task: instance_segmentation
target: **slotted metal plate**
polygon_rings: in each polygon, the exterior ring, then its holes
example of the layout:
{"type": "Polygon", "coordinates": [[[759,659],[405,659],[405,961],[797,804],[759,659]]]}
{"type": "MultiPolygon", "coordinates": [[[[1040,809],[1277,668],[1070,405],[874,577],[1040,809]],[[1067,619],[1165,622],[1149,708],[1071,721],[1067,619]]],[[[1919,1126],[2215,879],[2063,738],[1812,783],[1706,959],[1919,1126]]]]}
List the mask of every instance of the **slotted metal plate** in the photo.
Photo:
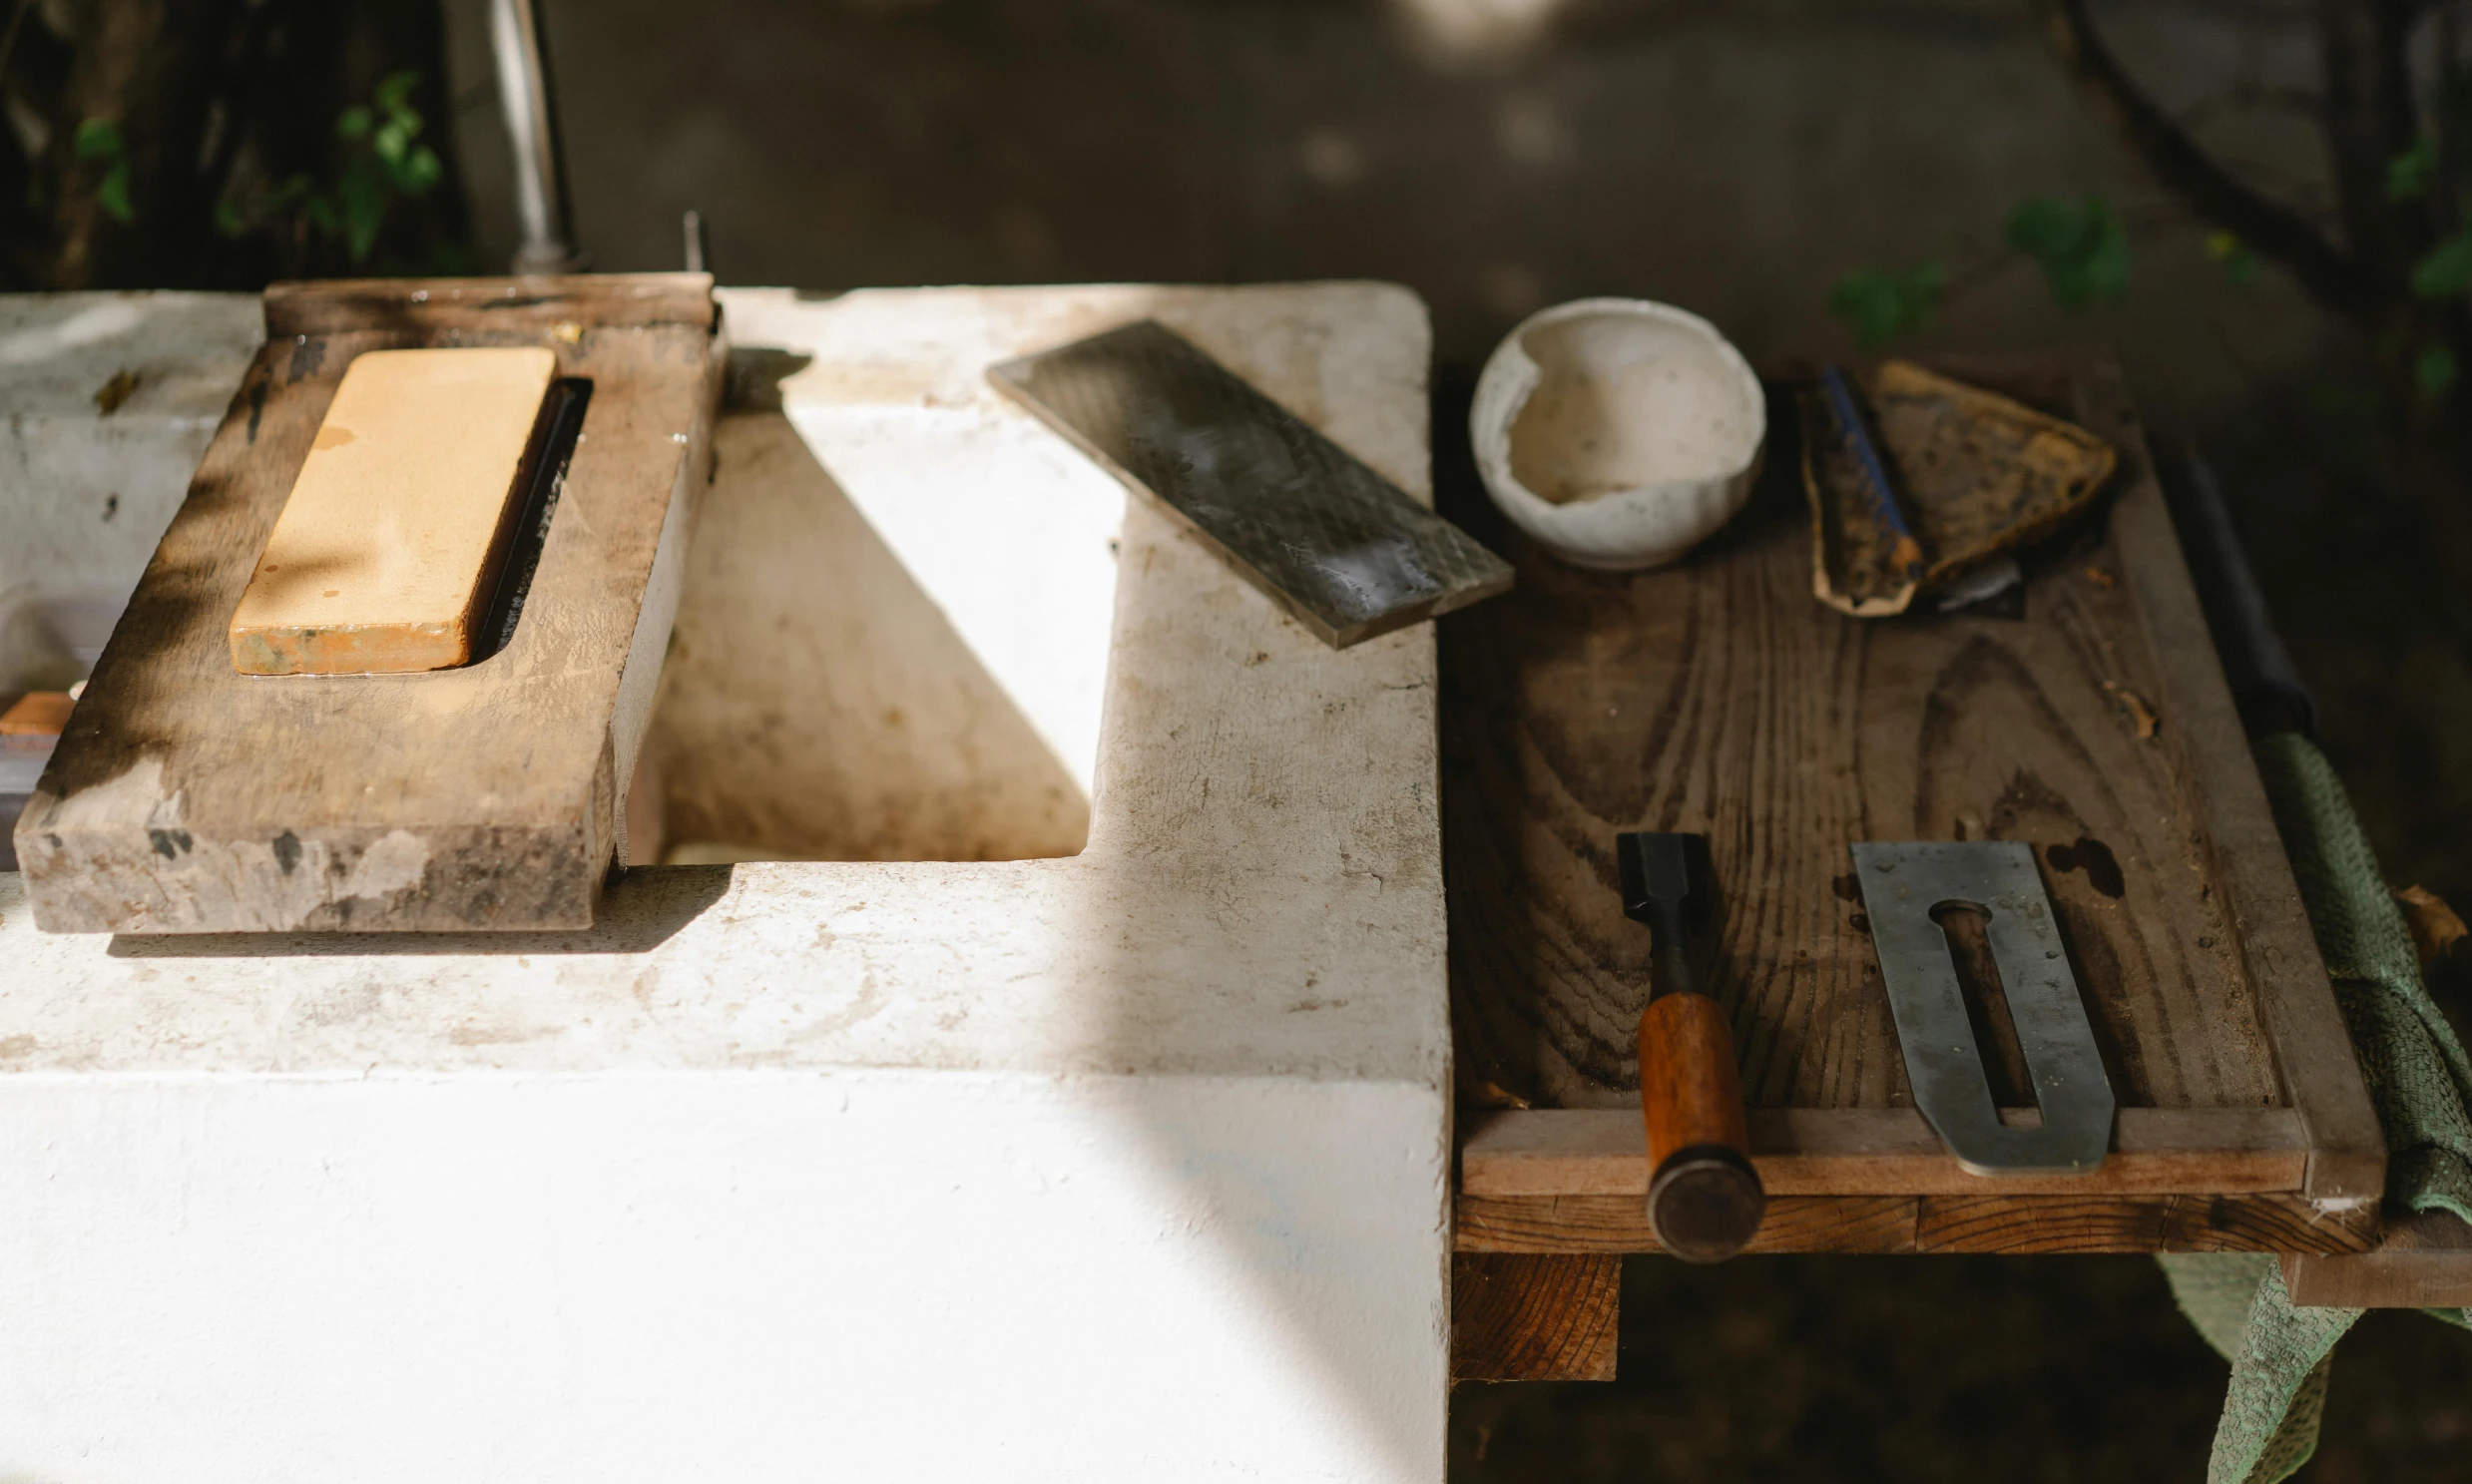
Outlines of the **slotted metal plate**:
{"type": "Polygon", "coordinates": [[[1979,1175],[2089,1173],[2103,1163],[2111,1137],[2116,1102],[2030,846],[2021,841],[1858,843],[1850,847],[1916,1105],[1964,1169],[1979,1175]],[[1947,904],[1969,904],[1987,912],[1989,945],[2042,1115],[2040,1127],[2005,1126],[1995,1106],[1945,930],[1932,914],[1947,904]]]}
{"type": "Polygon", "coordinates": [[[1161,323],[1145,320],[1062,347],[994,366],[990,379],[1126,483],[1152,496],[1326,643],[1340,648],[1509,590],[1514,577],[1509,565],[1161,323]]]}

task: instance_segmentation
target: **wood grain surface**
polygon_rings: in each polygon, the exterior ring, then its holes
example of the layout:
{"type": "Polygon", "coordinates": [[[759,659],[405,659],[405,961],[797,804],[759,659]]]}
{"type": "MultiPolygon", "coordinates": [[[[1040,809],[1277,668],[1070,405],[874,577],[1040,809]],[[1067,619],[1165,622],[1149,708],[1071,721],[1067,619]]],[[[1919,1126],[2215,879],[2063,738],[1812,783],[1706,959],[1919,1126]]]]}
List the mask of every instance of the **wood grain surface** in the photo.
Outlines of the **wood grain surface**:
{"type": "MultiPolygon", "coordinates": [[[[1496,529],[1520,569],[1514,593],[1443,622],[1444,789],[1455,1039],[1463,1103],[1482,1108],[1615,1109],[1637,1098],[1632,1030],[1646,998],[1650,935],[1622,915],[1613,841],[1625,829],[1707,832],[1726,909],[1706,986],[1729,1008],[1758,1144],[1763,1111],[1905,1113],[1904,1142],[1919,1128],[1846,849],[1860,839],[2015,839],[2033,844],[2121,1106],[2122,1155],[2110,1189],[2286,1190],[2349,1198],[2382,1177],[2382,1147],[2283,857],[2262,847],[2273,830],[2128,398],[2108,368],[2009,362],[1948,369],[2081,421],[2120,449],[2121,478],[2087,518],[2026,555],[2021,610],[1856,622],[1814,602],[1790,418],[1772,417],[1765,476],[1742,517],[1679,566],[1645,574],[1601,575],[1564,567],[1496,529]],[[2180,1126],[2172,1138],[2222,1136],[2220,1149],[2130,1138],[2143,1113],[2177,1109],[2223,1119],[2180,1126]]],[[[1820,1165],[1842,1158],[1857,1185],[1887,1174],[1873,1151],[1820,1139],[1798,1152],[1800,1190],[1831,1185],[1820,1165]]],[[[1842,1249],[1824,1235],[1799,1248],[1792,1201],[1774,1203],[1764,1249],[1842,1249]]],[[[1983,1250],[2073,1249],[2068,1225],[2048,1237],[1990,1232],[1983,1250]]],[[[1947,1189],[1933,1162],[1902,1144],[1896,1158],[1915,1192],[1947,1189]]],[[[1994,1086],[2022,1071],[1996,1039],[1990,1049],[1994,1086]]],[[[2114,1227],[2189,1241],[2179,1227],[2114,1227]]]]}
{"type": "Polygon", "coordinates": [[[2379,1244],[2371,1251],[2337,1254],[2284,1253],[2280,1264],[2285,1285],[2294,1305],[2357,1307],[2455,1307],[2472,1305],[2472,1227],[2448,1213],[2435,1211],[2387,1219],[2379,1244]]]}
{"type": "Polygon", "coordinates": [[[270,340],[252,363],[15,834],[37,924],[53,932],[545,929],[587,927],[623,827],[623,782],[635,760],[672,616],[693,500],[709,478],[709,431],[720,378],[708,277],[664,274],[645,277],[281,285],[267,293],[270,340]],[[244,677],[232,670],[225,630],[345,367],[363,350],[430,345],[548,345],[563,376],[590,378],[596,387],[519,625],[507,649],[474,666],[424,675],[244,677]]]}
{"type": "Polygon", "coordinates": [[[1615,1378],[1620,1301],[1621,1257],[1617,1254],[1549,1254],[1462,1252],[1452,1258],[1452,1381],[1611,1380],[1615,1378]]]}
{"type": "MultiPolygon", "coordinates": [[[[1772,1196],[1749,1252],[2015,1253],[2208,1251],[2360,1252],[2374,1248],[2379,1228],[2373,1207],[2326,1214],[2298,1195],[2269,1194],[2240,1196],[1772,1196]]],[[[1455,1245],[1462,1252],[1651,1252],[1660,1250],[1639,1199],[1625,1196],[1480,1197],[1462,1195],[1457,1204],[1455,1245]]]]}
{"type": "MultiPolygon", "coordinates": [[[[2090,1174],[1972,1175],[1958,1166],[1916,1110],[1761,1109],[1748,1118],[1752,1161],[1770,1195],[1935,1195],[2237,1194],[2296,1191],[2304,1174],[2308,1151],[2298,1117],[2289,1109],[2123,1109],[2117,1117],[2114,1148],[2102,1166],[2090,1174]]],[[[1459,1189],[1484,1196],[1646,1195],[1651,1168],[1640,1118],[1614,1110],[1542,1110],[1463,1115],[1459,1189]]],[[[2006,1110],[2005,1121],[2018,1125],[2034,1116],[2027,1110],[2006,1110]]]]}

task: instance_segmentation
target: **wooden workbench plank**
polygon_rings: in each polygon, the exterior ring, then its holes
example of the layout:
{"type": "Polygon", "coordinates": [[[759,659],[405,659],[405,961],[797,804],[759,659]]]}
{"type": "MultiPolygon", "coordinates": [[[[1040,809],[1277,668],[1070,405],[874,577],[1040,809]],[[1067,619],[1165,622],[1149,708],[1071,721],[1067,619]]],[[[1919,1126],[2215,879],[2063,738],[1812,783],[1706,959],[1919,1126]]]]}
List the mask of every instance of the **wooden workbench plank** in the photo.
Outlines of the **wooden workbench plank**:
{"type": "Polygon", "coordinates": [[[264,292],[264,311],[269,339],[356,332],[524,334],[563,330],[575,333],[643,325],[713,326],[718,319],[709,274],[682,272],[503,278],[358,279],[273,284],[264,292]]]}
{"type": "Polygon", "coordinates": [[[2134,590],[2120,583],[2122,533],[2097,521],[2031,556],[2022,620],[1964,615],[1863,623],[1813,602],[1790,419],[1772,418],[1766,478],[1737,522],[1676,568],[1624,576],[1578,572],[1504,533],[1521,566],[1515,593],[1445,622],[1446,785],[1457,1037],[1464,1077],[1539,1106],[1619,1107],[1633,1096],[1632,1026],[1645,994],[1648,934],[1620,912],[1612,845],[1625,828],[1708,832],[1728,908],[1712,985],[1732,1012],[1747,1094],[1756,1106],[1883,1109],[1905,1101],[1904,1072],[1844,848],[1857,839],[2021,838],[2036,844],[2123,1105],[2257,1108],[2281,1102],[2270,1057],[2171,749],[2139,736],[2106,684],[2138,694],[2177,728],[2178,699],[2149,644],[2134,590]]]}
{"type": "Polygon", "coordinates": [[[2472,1227],[2450,1213],[2434,1211],[2386,1219],[2377,1244],[2368,1251],[2334,1254],[2286,1253],[2280,1263],[2285,1286],[2294,1305],[2356,1307],[2451,1307],[2472,1305],[2472,1227]]]}
{"type": "Polygon", "coordinates": [[[2225,940],[2254,989],[2261,1026],[2269,1032],[2285,1097],[2302,1121],[2311,1151],[2304,1190],[2312,1199],[2375,1198],[2383,1192],[2386,1147],[2314,940],[2233,701],[2220,665],[2126,387],[2116,367],[2100,364],[2078,378],[2075,416],[2114,444],[2123,458],[2123,487],[2113,516],[2123,580],[2133,594],[2174,711],[2172,725],[2157,739],[2178,772],[2193,813],[2192,845],[2204,857],[2234,929],[2225,940]]]}
{"type": "MultiPolygon", "coordinates": [[[[468,308],[442,326],[438,303],[403,301],[389,325],[273,339],[257,355],[113,638],[16,835],[37,923],[52,931],[560,929],[588,926],[622,826],[620,781],[641,739],[673,611],[691,508],[709,473],[709,424],[721,377],[708,302],[697,310],[672,274],[633,298],[605,279],[529,279],[499,318],[468,308]],[[505,651],[470,667],[421,675],[245,677],[233,672],[225,630],[345,367],[360,351],[448,342],[461,345],[544,344],[558,353],[560,374],[594,380],[593,395],[519,625],[505,651]],[[636,323],[647,302],[686,318],[636,323]]],[[[270,322],[320,324],[321,289],[299,284],[269,296],[270,322]]],[[[363,306],[375,289],[359,283],[334,290],[339,302],[363,306]]]]}
{"type": "MultiPolygon", "coordinates": [[[[2201,1251],[2367,1251],[2376,1241],[2377,1222],[2373,1207],[2329,1214],[2292,1195],[2264,1194],[2239,1196],[1786,1196],[1773,1199],[1751,1252],[2002,1253],[2201,1251]]],[[[1456,1206],[1456,1249],[1463,1252],[1652,1252],[1661,1250],[1647,1223],[1644,1201],[1634,1196],[1487,1197],[1462,1194],[1456,1206]]]]}
{"type": "Polygon", "coordinates": [[[1919,1252],[2001,1252],[2020,1253],[2266,1251],[2359,1251],[2374,1245],[2378,1224],[2372,1207],[2328,1214],[2298,1196],[2267,1194],[2246,1196],[2065,1197],[1936,1196],[1921,1198],[1915,1245],[1919,1252]]]}
{"type": "MultiPolygon", "coordinates": [[[[1462,1194],[1455,1205],[1455,1249],[1461,1252],[1652,1252],[1662,1250],[1648,1225],[1644,1200],[1633,1196],[1484,1197],[1462,1194]]],[[[1746,1250],[1753,1252],[1901,1252],[1913,1249],[1919,1198],[1907,1196],[1781,1197],[1770,1201],[1759,1232],[1746,1250]]]]}
{"type": "MultiPolygon", "coordinates": [[[[2118,1113],[2113,1151],[2099,1170],[2086,1175],[1982,1177],[1961,1170],[1918,1112],[1910,1108],[1865,1110],[1752,1109],[1750,1123],[1752,1155],[1771,1196],[1857,1195],[2225,1194],[2299,1191],[2308,1153],[2297,1115],[2286,1109],[2124,1109],[2118,1113]]],[[[1459,1168],[1462,1192],[1486,1196],[1619,1195],[1644,1198],[1649,1178],[1642,1118],[1629,1110],[1542,1110],[1478,1114],[1465,1121],[1459,1168]]],[[[2024,1123],[2020,1110],[2008,1110],[2007,1122],[2024,1123]]]]}
{"type": "Polygon", "coordinates": [[[1452,1381],[1611,1380],[1615,1378],[1620,1305],[1621,1261],[1619,1254],[1545,1254],[1460,1252],[1452,1258],[1451,1367],[1452,1381]]]}

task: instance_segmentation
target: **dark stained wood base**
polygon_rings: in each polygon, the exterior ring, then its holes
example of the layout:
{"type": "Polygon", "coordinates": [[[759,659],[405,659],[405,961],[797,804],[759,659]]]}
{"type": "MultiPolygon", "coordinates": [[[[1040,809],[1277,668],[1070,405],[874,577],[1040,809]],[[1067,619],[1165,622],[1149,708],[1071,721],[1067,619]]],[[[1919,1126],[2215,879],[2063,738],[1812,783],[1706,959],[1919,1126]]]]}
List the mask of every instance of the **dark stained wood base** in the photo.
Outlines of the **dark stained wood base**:
{"type": "Polygon", "coordinates": [[[1621,1258],[1618,1254],[1541,1254],[1462,1251],[1452,1261],[1452,1381],[1571,1380],[1611,1381],[1616,1374],[1621,1258]]]}

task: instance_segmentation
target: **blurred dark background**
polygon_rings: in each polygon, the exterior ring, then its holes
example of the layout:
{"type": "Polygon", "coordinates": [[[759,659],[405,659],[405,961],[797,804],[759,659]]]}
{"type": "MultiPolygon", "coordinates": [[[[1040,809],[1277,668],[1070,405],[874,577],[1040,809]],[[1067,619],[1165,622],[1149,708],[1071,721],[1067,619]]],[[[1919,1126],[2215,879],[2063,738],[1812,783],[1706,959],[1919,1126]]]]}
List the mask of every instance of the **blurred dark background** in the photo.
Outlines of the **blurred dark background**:
{"type": "MultiPolygon", "coordinates": [[[[1545,303],[1596,292],[1657,296],[1708,314],[1755,359],[1856,349],[2107,347],[2124,362],[2158,443],[2213,459],[2391,879],[2472,901],[2472,499],[2466,477],[2472,112],[2456,3],[2378,0],[543,0],[580,248],[606,270],[679,266],[683,211],[703,213],[722,281],[823,288],[912,283],[1380,277],[1412,285],[1432,307],[1441,386],[1460,387],[1512,322],[1545,303]]],[[[486,0],[8,0],[0,58],[0,268],[8,287],[256,286],[277,275],[501,270],[516,246],[509,151],[489,62],[486,0]]],[[[1453,1476],[1468,1479],[2199,1478],[2225,1370],[2178,1318],[2154,1266],[2139,1258],[1747,1260],[1711,1273],[1633,1262],[1619,1384],[1466,1388],[1454,1408],[1453,1476]]],[[[2316,1480],[2466,1478],[2468,1337],[2405,1314],[2372,1317],[2339,1358],[2316,1480]]],[[[1463,438],[1446,389],[1436,440],[1463,438]]]]}

